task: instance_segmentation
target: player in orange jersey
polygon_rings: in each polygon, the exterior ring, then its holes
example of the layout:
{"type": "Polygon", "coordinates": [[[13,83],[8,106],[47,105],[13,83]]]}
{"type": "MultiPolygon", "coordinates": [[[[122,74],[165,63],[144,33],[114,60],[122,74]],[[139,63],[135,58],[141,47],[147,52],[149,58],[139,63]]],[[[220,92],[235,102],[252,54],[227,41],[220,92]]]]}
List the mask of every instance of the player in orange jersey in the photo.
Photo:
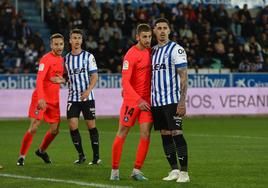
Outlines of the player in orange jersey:
{"type": "Polygon", "coordinates": [[[125,139],[130,129],[135,123],[137,118],[140,126],[140,141],[137,149],[135,165],[131,176],[135,180],[147,180],[140,171],[146,157],[148,151],[150,140],[150,133],[152,125],[152,115],[150,109],[150,97],[151,75],[151,68],[150,47],[152,34],[150,26],[146,24],[141,24],[137,26],[137,31],[136,38],[138,43],[129,49],[124,58],[122,70],[123,103],[121,107],[120,113],[119,128],[112,147],[112,168],[110,180],[119,180],[119,165],[122,151],[125,139]]]}
{"type": "Polygon", "coordinates": [[[64,38],[61,34],[55,33],[50,38],[50,43],[51,51],[43,56],[40,61],[37,76],[36,84],[36,88],[33,93],[31,102],[29,110],[29,117],[31,121],[29,128],[25,134],[23,138],[22,144],[20,150],[20,155],[16,165],[23,166],[26,155],[30,147],[33,138],[40,124],[42,119],[43,119],[50,124],[50,128],[44,137],[39,149],[36,150],[36,155],[43,159],[44,163],[51,163],[48,154],[45,152],[50,143],[52,142],[58,133],[60,118],[59,94],[60,84],[53,83],[52,78],[58,76],[56,75],[62,76],[64,71],[64,67],[63,66],[64,60],[61,55],[63,51],[64,45],[64,38]]]}

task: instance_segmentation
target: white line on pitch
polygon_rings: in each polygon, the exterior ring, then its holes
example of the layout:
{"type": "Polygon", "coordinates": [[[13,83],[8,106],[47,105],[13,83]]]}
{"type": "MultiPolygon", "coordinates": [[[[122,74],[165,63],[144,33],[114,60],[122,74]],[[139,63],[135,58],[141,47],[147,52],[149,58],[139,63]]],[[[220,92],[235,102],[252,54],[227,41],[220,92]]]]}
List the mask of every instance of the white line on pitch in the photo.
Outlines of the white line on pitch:
{"type": "MultiPolygon", "coordinates": [[[[186,136],[201,137],[223,137],[228,138],[245,139],[252,139],[267,140],[268,138],[266,137],[251,136],[241,135],[222,135],[206,134],[191,134],[185,133],[186,136]]],[[[114,136],[116,135],[116,131],[112,132],[114,131],[101,131],[101,133],[106,134],[113,134],[114,136]]],[[[129,134],[135,135],[139,135],[141,133],[137,132],[133,132],[129,134]]],[[[160,133],[156,132],[152,132],[151,134],[153,135],[157,135],[160,133]]],[[[67,130],[63,130],[60,132],[65,132],[69,133],[69,131],[67,130]]],[[[87,132],[88,134],[88,131],[84,130],[79,131],[82,132],[87,132]]]]}
{"type": "Polygon", "coordinates": [[[93,183],[78,181],[67,180],[59,179],[47,178],[39,177],[23,176],[21,175],[5,174],[0,173],[1,178],[2,177],[5,177],[19,179],[23,179],[39,181],[44,181],[58,183],[73,184],[81,186],[95,187],[102,188],[133,188],[129,186],[109,185],[107,184],[93,183]]]}

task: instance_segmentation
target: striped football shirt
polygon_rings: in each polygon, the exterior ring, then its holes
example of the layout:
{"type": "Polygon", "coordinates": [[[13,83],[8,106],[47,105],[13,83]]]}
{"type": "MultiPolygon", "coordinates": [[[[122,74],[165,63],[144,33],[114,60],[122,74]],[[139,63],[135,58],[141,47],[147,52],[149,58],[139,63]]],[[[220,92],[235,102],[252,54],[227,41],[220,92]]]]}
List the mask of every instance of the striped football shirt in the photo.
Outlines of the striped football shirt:
{"type": "MultiPolygon", "coordinates": [[[[81,54],[76,55],[72,55],[72,52],[68,53],[65,57],[65,67],[68,74],[69,81],[68,86],[69,91],[68,94],[68,101],[77,102],[81,101],[80,97],[81,97],[82,92],[84,92],[88,87],[90,83],[90,75],[97,72],[97,67],[96,62],[94,56],[90,53],[86,51],[82,50],[81,54]]],[[[88,100],[94,100],[94,95],[93,90],[92,90],[89,96],[88,100]]]]}
{"type": "Polygon", "coordinates": [[[180,98],[180,93],[179,95],[180,87],[180,78],[177,72],[177,69],[187,67],[187,56],[185,50],[181,46],[174,42],[170,41],[163,46],[156,45],[152,49],[152,72],[151,95],[151,100],[152,106],[162,106],[170,104],[178,103],[180,98]]]}

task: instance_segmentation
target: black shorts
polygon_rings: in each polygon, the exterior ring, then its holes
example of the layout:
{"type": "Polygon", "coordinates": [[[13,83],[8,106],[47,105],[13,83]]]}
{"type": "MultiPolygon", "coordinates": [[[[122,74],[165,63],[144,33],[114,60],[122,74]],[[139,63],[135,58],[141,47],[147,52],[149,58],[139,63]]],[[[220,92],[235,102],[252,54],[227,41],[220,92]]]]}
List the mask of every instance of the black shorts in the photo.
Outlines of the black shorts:
{"type": "Polygon", "coordinates": [[[176,113],[177,108],[177,104],[170,104],[168,105],[156,107],[152,107],[152,112],[154,124],[154,129],[157,130],[182,130],[182,118],[177,116],[176,113]]]}
{"type": "Polygon", "coordinates": [[[94,120],[95,118],[95,102],[94,100],[90,100],[88,101],[76,102],[68,101],[67,108],[67,119],[69,119],[75,117],[79,118],[81,111],[82,111],[83,116],[85,120],[94,120]]]}

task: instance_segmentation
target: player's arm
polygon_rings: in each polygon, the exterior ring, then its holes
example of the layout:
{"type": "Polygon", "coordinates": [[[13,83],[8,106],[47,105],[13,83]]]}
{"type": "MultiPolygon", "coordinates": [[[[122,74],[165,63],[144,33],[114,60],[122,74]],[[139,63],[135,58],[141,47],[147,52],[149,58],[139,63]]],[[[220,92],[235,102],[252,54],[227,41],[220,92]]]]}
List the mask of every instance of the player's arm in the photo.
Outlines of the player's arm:
{"type": "Polygon", "coordinates": [[[180,78],[180,100],[177,107],[177,115],[181,117],[183,117],[186,113],[186,105],[187,87],[188,82],[187,65],[187,56],[185,51],[182,47],[178,46],[176,46],[173,51],[172,53],[173,59],[175,62],[175,66],[177,70],[177,74],[180,78]]]}
{"type": "MultiPolygon", "coordinates": [[[[50,78],[50,81],[55,84],[65,84],[68,80],[68,75],[66,67],[64,65],[64,69],[63,76],[59,75],[61,74],[56,74],[56,76],[50,78]]],[[[64,57],[64,61],[65,63],[65,59],[64,57]]]]}
{"type": "Polygon", "coordinates": [[[123,63],[122,72],[122,79],[123,97],[125,92],[127,92],[129,96],[130,95],[134,102],[135,100],[141,110],[146,111],[150,111],[150,105],[139,95],[136,92],[133,88],[130,82],[133,72],[134,63],[129,60],[126,57],[123,63]]]}
{"type": "Polygon", "coordinates": [[[180,100],[177,107],[177,112],[178,116],[183,117],[186,113],[186,104],[187,88],[188,76],[187,72],[187,68],[179,68],[181,69],[177,69],[177,72],[180,77],[180,100]]]}
{"type": "Polygon", "coordinates": [[[99,73],[95,72],[91,74],[90,77],[90,84],[88,86],[87,90],[82,93],[81,98],[82,101],[87,99],[91,91],[92,91],[96,84],[98,80],[98,74],[99,73]]]}
{"type": "Polygon", "coordinates": [[[45,109],[46,105],[46,102],[44,98],[44,80],[46,76],[50,66],[49,62],[46,62],[46,61],[43,57],[40,61],[37,75],[36,84],[37,93],[38,99],[38,108],[43,109],[45,109]]]}
{"type": "Polygon", "coordinates": [[[98,71],[96,61],[93,55],[90,55],[89,58],[89,63],[87,72],[88,70],[90,77],[90,83],[87,88],[87,90],[86,90],[82,93],[80,98],[82,101],[87,100],[89,95],[95,86],[98,80],[98,71]]]}

